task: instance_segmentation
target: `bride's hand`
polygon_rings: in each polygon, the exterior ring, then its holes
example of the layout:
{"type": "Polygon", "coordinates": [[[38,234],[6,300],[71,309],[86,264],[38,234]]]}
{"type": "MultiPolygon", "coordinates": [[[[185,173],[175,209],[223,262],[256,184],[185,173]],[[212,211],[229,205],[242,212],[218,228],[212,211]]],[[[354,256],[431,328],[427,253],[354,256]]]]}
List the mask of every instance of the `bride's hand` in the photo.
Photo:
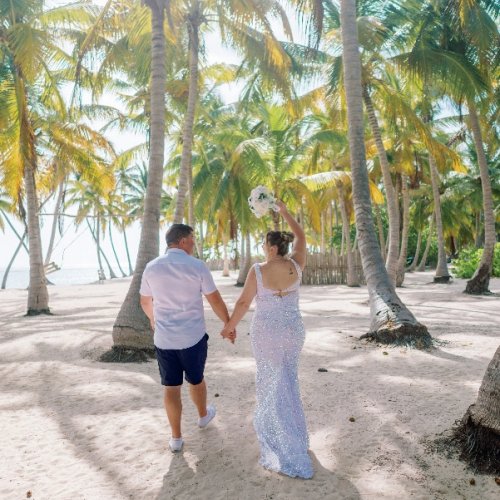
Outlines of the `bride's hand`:
{"type": "Polygon", "coordinates": [[[278,209],[278,212],[283,215],[283,214],[287,212],[287,208],[285,204],[280,200],[276,200],[276,205],[278,209]]]}

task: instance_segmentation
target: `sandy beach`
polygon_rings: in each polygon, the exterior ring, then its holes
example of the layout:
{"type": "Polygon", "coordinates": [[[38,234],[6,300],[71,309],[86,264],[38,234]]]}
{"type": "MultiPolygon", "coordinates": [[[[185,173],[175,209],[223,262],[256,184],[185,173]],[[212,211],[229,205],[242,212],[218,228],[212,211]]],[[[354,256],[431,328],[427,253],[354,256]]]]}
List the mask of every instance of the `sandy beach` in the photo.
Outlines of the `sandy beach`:
{"type": "MultiPolygon", "coordinates": [[[[219,338],[220,323],[208,308],[209,356],[206,373],[210,399],[219,409],[214,423],[204,430],[197,429],[195,412],[184,387],[184,452],[173,456],[168,450],[169,430],[162,405],[162,393],[156,361],[142,364],[105,364],[96,359],[112,345],[111,328],[128,287],[129,279],[114,280],[101,284],[50,287],[52,317],[24,317],[26,290],[2,290],[0,308],[0,499],[63,499],[242,499],[499,499],[500,489],[492,476],[475,474],[453,455],[449,457],[434,444],[437,438],[448,431],[475,399],[486,368],[500,341],[500,297],[471,297],[463,294],[464,280],[456,280],[450,285],[432,285],[432,272],[407,275],[405,286],[397,292],[442,345],[428,352],[399,348],[380,347],[357,339],[368,330],[369,318],[366,289],[334,285],[301,288],[301,305],[308,334],[300,363],[301,390],[311,439],[311,450],[316,472],[312,481],[293,479],[265,471],[257,464],[258,448],[252,424],[254,401],[254,366],[248,334],[251,313],[242,321],[235,346],[219,338]]],[[[216,272],[216,282],[230,307],[241,290],[233,286],[236,275],[224,279],[216,272]]],[[[500,279],[493,279],[489,289],[500,293],[500,279]]]]}

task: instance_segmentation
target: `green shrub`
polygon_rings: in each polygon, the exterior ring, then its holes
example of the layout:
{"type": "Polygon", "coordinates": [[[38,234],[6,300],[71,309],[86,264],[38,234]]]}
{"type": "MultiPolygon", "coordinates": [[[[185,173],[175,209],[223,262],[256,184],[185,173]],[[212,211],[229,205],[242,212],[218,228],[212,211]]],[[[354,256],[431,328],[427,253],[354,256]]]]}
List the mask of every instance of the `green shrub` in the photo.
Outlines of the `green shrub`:
{"type": "MultiPolygon", "coordinates": [[[[472,277],[482,257],[483,249],[471,248],[462,249],[458,258],[453,260],[453,271],[456,276],[460,278],[464,278],[468,279],[472,277]]],[[[500,277],[500,243],[496,243],[495,248],[492,276],[500,277]]]]}
{"type": "Polygon", "coordinates": [[[500,277],[500,242],[495,244],[495,249],[493,265],[493,271],[492,273],[494,277],[500,277]]]}

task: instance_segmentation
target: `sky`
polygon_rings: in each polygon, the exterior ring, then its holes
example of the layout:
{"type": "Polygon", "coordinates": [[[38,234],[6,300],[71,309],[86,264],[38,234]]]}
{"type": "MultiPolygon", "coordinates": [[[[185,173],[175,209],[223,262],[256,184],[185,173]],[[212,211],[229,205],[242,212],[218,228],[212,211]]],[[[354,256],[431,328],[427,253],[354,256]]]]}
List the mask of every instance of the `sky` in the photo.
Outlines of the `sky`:
{"type": "MultiPolygon", "coordinates": [[[[86,224],[76,227],[72,218],[64,217],[62,234],[57,233],[51,261],[63,268],[98,268],[95,245],[86,224]]],[[[205,40],[205,53],[208,65],[219,62],[231,64],[237,64],[240,60],[238,56],[233,50],[222,47],[215,31],[207,33],[205,40]]],[[[4,231],[0,233],[0,270],[5,269],[13,254],[18,244],[19,240],[7,224],[4,231]]],[[[127,132],[110,131],[106,134],[112,142],[117,153],[145,141],[143,136],[127,132]]],[[[140,236],[140,223],[135,223],[127,232],[127,236],[132,259],[132,265],[134,265],[140,236]]],[[[52,215],[43,215],[40,219],[44,257],[49,241],[53,219],[52,215]]],[[[242,86],[234,84],[224,86],[220,91],[223,99],[227,102],[236,101],[242,86]]],[[[27,269],[29,265],[29,259],[26,251],[21,248],[11,269],[27,269]]],[[[117,230],[113,237],[120,262],[126,265],[126,252],[120,236],[117,230]]],[[[113,256],[107,233],[102,242],[103,250],[111,261],[113,256]]],[[[108,94],[102,99],[104,104],[118,104],[113,95],[108,94]]],[[[295,33],[300,33],[294,15],[290,12],[290,19],[295,33]]],[[[280,25],[276,22],[273,27],[278,38],[284,38],[280,25]]],[[[67,0],[48,0],[48,5],[68,4],[67,0]]],[[[19,222],[11,220],[18,233],[22,235],[23,227],[19,222]]],[[[53,204],[48,203],[46,207],[49,214],[53,212],[53,204]]],[[[95,3],[104,4],[106,0],[96,0],[95,3]]],[[[163,245],[163,238],[161,238],[160,249],[163,245]]],[[[160,231],[164,234],[165,227],[160,231]]]]}

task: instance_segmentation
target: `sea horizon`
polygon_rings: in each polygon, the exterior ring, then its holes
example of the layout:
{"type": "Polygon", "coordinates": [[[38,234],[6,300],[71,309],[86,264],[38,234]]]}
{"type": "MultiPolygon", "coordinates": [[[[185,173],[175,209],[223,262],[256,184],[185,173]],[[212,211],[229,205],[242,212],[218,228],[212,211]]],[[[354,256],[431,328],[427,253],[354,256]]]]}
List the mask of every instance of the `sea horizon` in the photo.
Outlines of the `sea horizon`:
{"type": "MultiPolygon", "coordinates": [[[[80,267],[64,267],[57,271],[47,274],[47,278],[52,285],[58,286],[71,285],[88,284],[97,282],[99,279],[97,268],[94,266],[80,267]]],[[[28,288],[29,282],[29,268],[17,268],[10,270],[6,284],[6,289],[24,289],[28,288]]],[[[0,284],[4,277],[5,269],[0,267],[0,284]]],[[[122,278],[122,273],[115,269],[115,273],[117,274],[117,278],[122,278]]],[[[109,271],[105,269],[106,278],[109,279],[109,271]]]]}

